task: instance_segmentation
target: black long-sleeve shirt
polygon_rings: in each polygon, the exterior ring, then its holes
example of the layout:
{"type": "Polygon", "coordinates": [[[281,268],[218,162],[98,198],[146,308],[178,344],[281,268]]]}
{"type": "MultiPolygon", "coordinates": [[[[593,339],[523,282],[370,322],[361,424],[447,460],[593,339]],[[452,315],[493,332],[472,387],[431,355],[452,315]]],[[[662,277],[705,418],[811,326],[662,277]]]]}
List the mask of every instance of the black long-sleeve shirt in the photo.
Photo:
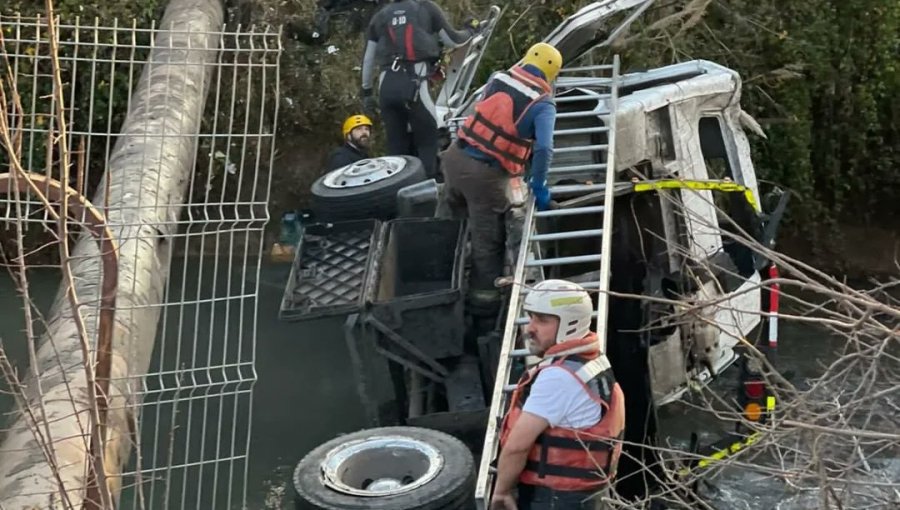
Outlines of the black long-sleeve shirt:
{"type": "Polygon", "coordinates": [[[449,22],[442,9],[431,0],[402,0],[398,2],[393,2],[385,6],[372,17],[366,32],[367,42],[362,67],[362,89],[371,89],[375,74],[376,52],[379,42],[385,35],[386,29],[390,25],[393,12],[397,10],[406,8],[406,4],[416,3],[425,13],[424,22],[420,28],[438,38],[445,47],[453,48],[464,44],[471,38],[472,34],[469,30],[455,30],[449,22]]]}
{"type": "Polygon", "coordinates": [[[336,148],[329,154],[328,161],[327,171],[331,171],[338,168],[354,163],[363,159],[369,158],[368,152],[353,145],[348,142],[336,148]]]}

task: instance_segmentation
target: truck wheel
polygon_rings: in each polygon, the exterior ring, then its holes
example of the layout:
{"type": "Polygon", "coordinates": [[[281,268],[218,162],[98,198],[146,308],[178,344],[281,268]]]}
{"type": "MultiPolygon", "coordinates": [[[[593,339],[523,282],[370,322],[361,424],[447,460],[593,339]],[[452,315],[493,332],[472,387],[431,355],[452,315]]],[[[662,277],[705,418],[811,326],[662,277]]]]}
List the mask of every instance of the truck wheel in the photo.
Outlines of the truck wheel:
{"type": "Polygon", "coordinates": [[[475,466],[472,454],[462,442],[447,434],[435,430],[412,427],[386,427],[365,430],[338,437],[319,446],[304,457],[296,467],[293,476],[295,509],[364,510],[419,510],[460,509],[472,507],[474,500],[475,466]]]}
{"type": "Polygon", "coordinates": [[[417,158],[410,156],[386,156],[377,158],[367,159],[336,169],[317,179],[311,187],[312,199],[312,208],[318,221],[335,221],[372,218],[379,219],[390,219],[396,215],[397,193],[401,188],[424,181],[426,177],[421,161],[417,158]]]}

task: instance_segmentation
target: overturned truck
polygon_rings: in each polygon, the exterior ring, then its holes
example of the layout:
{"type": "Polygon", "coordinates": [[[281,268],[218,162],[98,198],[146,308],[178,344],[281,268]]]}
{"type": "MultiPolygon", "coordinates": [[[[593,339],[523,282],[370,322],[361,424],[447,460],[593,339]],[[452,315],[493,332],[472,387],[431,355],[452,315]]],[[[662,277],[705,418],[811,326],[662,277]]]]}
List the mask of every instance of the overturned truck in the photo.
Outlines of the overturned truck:
{"type": "MultiPolygon", "coordinates": [[[[765,345],[777,337],[774,302],[761,284],[775,268],[754,246],[771,246],[787,199],[778,189],[761,194],[745,130],[761,134],[759,126],[740,107],[741,79],[736,72],[711,62],[693,61],[637,73],[620,74],[617,56],[602,66],[583,62],[613,39],[651,2],[607,1],[590,4],[565,21],[544,40],[559,48],[567,64],[554,88],[557,107],[554,160],[548,183],[558,208],[538,212],[520,180],[512,180],[509,192],[514,206],[508,213],[508,276],[500,280],[505,305],[499,317],[487,317],[466,308],[466,222],[432,218],[438,184],[409,177],[420,170],[413,160],[364,161],[323,177],[333,183],[352,175],[357,193],[370,196],[369,185],[396,201],[384,216],[328,221],[327,216],[304,226],[280,312],[285,321],[344,314],[346,337],[362,403],[374,428],[334,439],[314,450],[298,464],[293,481],[297,508],[373,508],[412,509],[489,507],[498,442],[498,428],[516,379],[534,361],[518,342],[525,318],[519,305],[531,285],[544,279],[562,278],[578,282],[593,293],[596,309],[594,325],[626,397],[626,445],[616,490],[623,498],[649,497],[660,482],[656,410],[681,398],[691,387],[704,386],[737,363],[742,381],[755,389],[737,396],[757,422],[772,405],[756,363],[740,362],[743,341],[765,345]]],[[[441,105],[442,120],[452,138],[454,125],[470,111],[477,93],[462,96],[459,80],[452,81],[454,101],[441,105]]],[[[471,75],[486,39],[460,51],[449,75],[471,75]]]]}

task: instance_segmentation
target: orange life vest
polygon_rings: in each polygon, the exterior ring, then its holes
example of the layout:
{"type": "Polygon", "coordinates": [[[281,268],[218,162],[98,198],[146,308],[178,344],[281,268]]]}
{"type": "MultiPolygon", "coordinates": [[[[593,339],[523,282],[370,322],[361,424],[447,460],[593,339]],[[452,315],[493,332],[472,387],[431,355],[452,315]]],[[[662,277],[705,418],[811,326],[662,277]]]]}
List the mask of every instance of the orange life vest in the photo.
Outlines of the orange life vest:
{"type": "Polygon", "coordinates": [[[565,342],[548,350],[542,363],[524,373],[513,393],[509,411],[504,420],[501,431],[501,450],[508,438],[509,434],[522,412],[522,408],[530,387],[540,371],[551,366],[563,368],[579,379],[585,389],[602,407],[602,419],[591,427],[580,429],[550,427],[539,436],[529,453],[526,465],[519,478],[520,483],[546,487],[561,491],[587,491],[599,489],[609,483],[615,476],[621,451],[625,420],[624,395],[615,380],[607,359],[598,353],[595,333],[591,334],[581,340],[565,342]]]}
{"type": "Polygon", "coordinates": [[[517,124],[523,116],[533,105],[549,96],[552,88],[545,80],[533,75],[517,65],[507,73],[497,73],[491,81],[491,92],[476,104],[474,114],[468,117],[458,131],[457,136],[466,143],[495,158],[506,171],[515,176],[521,175],[531,154],[533,141],[518,136],[517,124]]]}

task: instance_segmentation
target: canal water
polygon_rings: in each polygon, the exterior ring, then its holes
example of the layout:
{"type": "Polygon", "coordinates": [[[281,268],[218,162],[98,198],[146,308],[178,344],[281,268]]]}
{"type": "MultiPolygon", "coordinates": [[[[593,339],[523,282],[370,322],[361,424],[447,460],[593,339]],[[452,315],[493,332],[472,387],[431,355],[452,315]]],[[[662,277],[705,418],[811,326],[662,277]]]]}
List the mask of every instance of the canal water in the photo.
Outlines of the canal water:
{"type": "MultiPolygon", "coordinates": [[[[363,411],[359,403],[349,362],[340,319],[323,319],[300,324],[280,322],[277,315],[289,269],[288,264],[265,264],[260,271],[255,365],[257,380],[253,388],[247,491],[248,508],[255,510],[281,508],[280,497],[293,465],[307,452],[320,443],[342,433],[351,432],[365,427],[363,411]]],[[[22,305],[9,275],[4,271],[0,276],[0,337],[8,355],[21,371],[27,367],[27,352],[22,341],[23,322],[22,305]]],[[[235,429],[239,440],[246,430],[245,398],[240,400],[236,421],[232,422],[232,399],[208,410],[205,422],[195,403],[192,419],[191,447],[197,449],[199,433],[207,435],[207,449],[221,426],[225,438],[235,429]],[[227,411],[219,414],[219,406],[227,411]]],[[[158,483],[152,505],[148,488],[143,496],[147,508],[163,508],[162,499],[166,487],[169,508],[209,508],[212,497],[205,488],[202,502],[193,491],[198,485],[195,475],[191,474],[185,479],[176,472],[169,487],[158,483]]],[[[32,271],[30,278],[30,293],[41,311],[48,311],[59,284],[58,271],[32,271]]],[[[171,413],[160,406],[151,406],[143,419],[145,450],[157,422],[165,425],[156,441],[164,444],[171,413]]],[[[225,488],[221,482],[231,466],[227,465],[218,473],[220,489],[214,508],[239,509],[240,487],[225,488]],[[228,506],[228,488],[231,492],[232,504],[228,506]]],[[[14,405],[9,395],[0,392],[0,413],[5,413],[14,405]]],[[[123,508],[134,507],[134,491],[125,491],[122,498],[123,508]]],[[[210,336],[201,332],[190,337],[200,339],[197,351],[205,354],[207,347],[202,341],[210,336]]],[[[184,439],[178,439],[171,448],[176,460],[180,457],[184,439]]],[[[204,487],[212,487],[208,467],[204,472],[204,487]]],[[[183,416],[178,422],[179,433],[173,435],[181,437],[185,425],[183,416]]],[[[152,367],[160,367],[160,352],[157,348],[152,367]]],[[[185,459],[197,458],[197,454],[185,452],[185,459]]],[[[171,368],[174,360],[166,359],[163,366],[171,368]]],[[[178,272],[184,264],[173,264],[173,272],[178,272]]],[[[245,465],[236,462],[234,469],[242,470],[245,465]]],[[[175,356],[171,348],[165,358],[175,356]]],[[[225,280],[227,275],[220,273],[219,280],[225,280]]],[[[183,413],[186,408],[182,405],[177,412],[183,413]]],[[[210,327],[200,322],[201,330],[210,327]]],[[[233,272],[242,275],[241,267],[233,272]]],[[[212,458],[208,450],[204,458],[212,458]]]]}
{"type": "MultiPolygon", "coordinates": [[[[358,430],[366,426],[363,410],[358,398],[343,335],[341,318],[330,318],[301,323],[281,322],[277,315],[290,265],[265,263],[260,271],[255,363],[257,381],[253,387],[249,458],[247,462],[248,482],[246,487],[248,508],[254,510],[291,508],[289,482],[293,467],[302,456],[317,445],[340,434],[358,430]]],[[[793,381],[799,382],[816,376],[841,347],[838,338],[802,325],[786,324],[781,327],[780,365],[793,373],[793,381]]],[[[816,506],[814,501],[803,500],[758,476],[732,471],[719,475],[713,497],[724,508],[807,508],[816,506]]],[[[712,441],[726,431],[723,425],[696,411],[688,404],[674,404],[660,411],[661,428],[672,432],[663,439],[674,446],[686,448],[690,431],[697,431],[702,442],[712,441]]],[[[27,359],[21,340],[22,322],[21,304],[7,273],[0,275],[0,337],[9,356],[22,368],[27,359]]],[[[47,270],[33,272],[30,281],[33,298],[40,309],[47,310],[59,283],[59,273],[47,270]]],[[[186,478],[170,486],[170,508],[208,508],[193,491],[198,480],[186,478]]],[[[201,423],[199,413],[190,420],[197,431],[207,427],[221,428],[216,419],[227,429],[246,431],[246,412],[238,412],[232,424],[231,414],[201,423]]],[[[240,488],[219,488],[216,508],[238,508],[240,488]],[[232,504],[226,504],[230,490],[232,504]]],[[[719,389],[727,390],[735,381],[729,375],[715,383],[719,389]]],[[[8,410],[13,403],[7,395],[0,394],[0,413],[8,410]]],[[[127,490],[123,498],[123,508],[131,508],[136,497],[127,490]]],[[[886,471],[900,477],[900,462],[890,461],[886,471]]],[[[161,353],[157,350],[153,366],[159,366],[161,353]]],[[[161,499],[147,508],[162,508],[161,499]]],[[[169,447],[176,450],[182,445],[177,442],[169,447]]],[[[244,469],[244,464],[238,462],[235,469],[244,469]]],[[[205,480],[204,487],[212,487],[211,481],[205,480]]],[[[256,279],[241,272],[241,278],[256,279]]],[[[171,360],[163,360],[164,366],[170,366],[171,360]]]]}

